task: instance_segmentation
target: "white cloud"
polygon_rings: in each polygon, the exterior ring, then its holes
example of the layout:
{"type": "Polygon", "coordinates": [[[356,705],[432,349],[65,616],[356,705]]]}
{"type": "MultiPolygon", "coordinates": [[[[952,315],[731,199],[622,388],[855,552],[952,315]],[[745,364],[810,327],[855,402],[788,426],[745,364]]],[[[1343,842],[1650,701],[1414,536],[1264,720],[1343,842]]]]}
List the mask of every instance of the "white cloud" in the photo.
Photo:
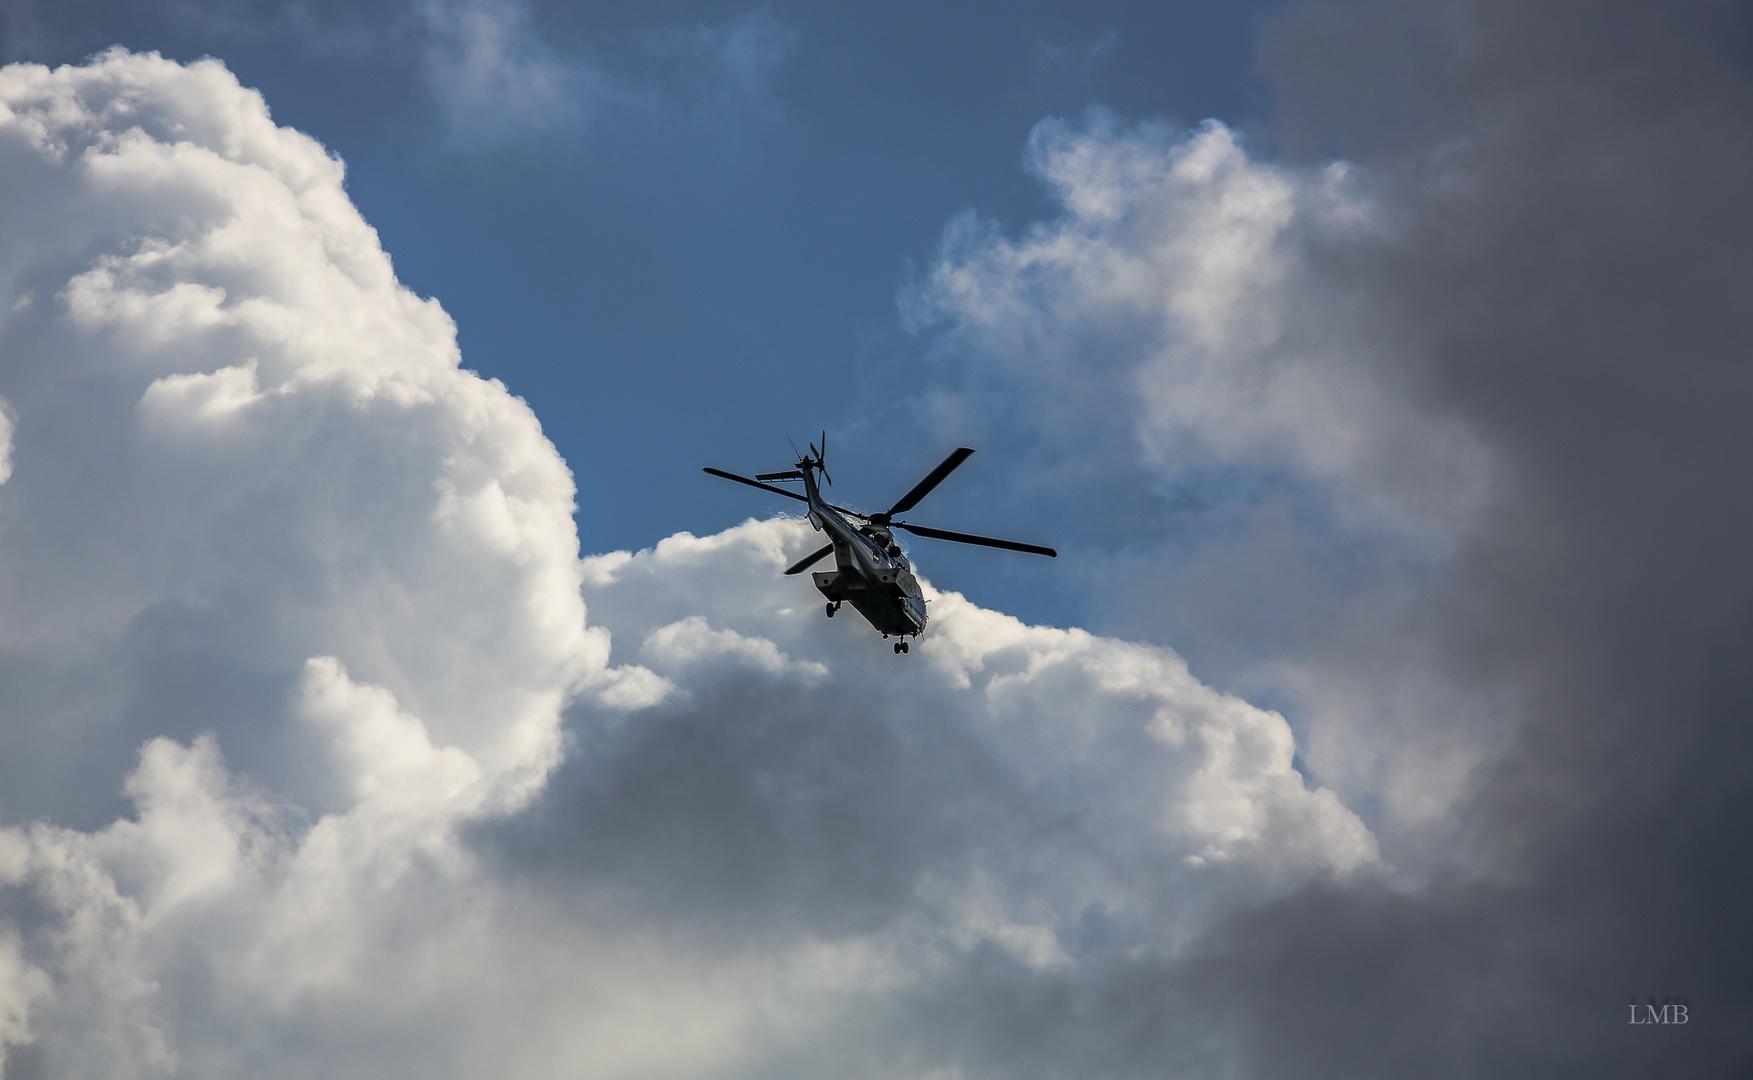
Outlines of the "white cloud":
{"type": "Polygon", "coordinates": [[[1188,133],[1157,124],[1126,126],[1097,109],[1076,124],[1044,120],[1032,135],[1028,161],[1062,212],[1013,236],[969,213],[949,224],[936,261],[902,298],[911,326],[931,330],[936,365],[925,400],[933,426],[990,443],[1021,443],[1037,512],[1062,503],[1061,520],[1088,521],[1081,558],[1099,609],[1130,631],[1200,648],[1214,678],[1293,707],[1311,734],[1305,753],[1319,778],[1383,810],[1374,823],[1421,827],[1440,820],[1467,792],[1475,768],[1501,750],[1517,710],[1506,688],[1455,684],[1428,635],[1430,610],[1454,605],[1455,561],[1511,478],[1490,442],[1418,380],[1426,346],[1385,303],[1380,271],[1401,227],[1368,174],[1343,162],[1301,168],[1251,158],[1237,133],[1213,120],[1188,133]]]}
{"type": "MultiPolygon", "coordinates": [[[[931,632],[911,657],[896,657],[852,617],[826,621],[808,584],[777,574],[810,540],[798,521],[753,522],[714,537],[673,536],[646,552],[578,559],[571,477],[522,401],[460,367],[452,324],[435,302],[409,294],[341,189],[342,167],[308,137],[279,127],[222,66],[111,52],[82,67],[0,69],[0,165],[14,210],[0,224],[0,392],[10,404],[13,472],[0,499],[0,706],[8,748],[0,780],[0,1043],[46,1074],[85,1076],[765,1076],[819,1074],[823,1060],[899,1075],[1002,1073],[927,1033],[898,1065],[891,1036],[991,961],[1022,987],[1068,980],[1099,986],[1113,966],[1175,957],[1214,908],[1375,867],[1374,839],[1349,810],[1297,774],[1284,719],[1199,683],[1170,651],[1021,622],[938,593],[931,632]]],[[[968,1007],[1012,1008],[991,990],[968,1007]]]]}
{"type": "MultiPolygon", "coordinates": [[[[685,664],[736,659],[718,670],[717,681],[758,673],[822,691],[840,706],[951,724],[1012,780],[1046,801],[1061,801],[1111,844],[1140,843],[1139,863],[1213,852],[1220,859],[1248,852],[1268,868],[1353,870],[1375,860],[1373,841],[1353,816],[1324,794],[1309,792],[1291,764],[1294,747],[1283,719],[1203,685],[1172,652],[1069,630],[1029,626],[1007,615],[979,608],[956,593],[931,593],[931,630],[914,655],[884,658],[880,640],[857,619],[824,620],[809,584],[777,576],[815,537],[801,521],[754,522],[706,539],[680,534],[630,559],[618,554],[586,559],[586,596],[597,621],[612,628],[616,640],[645,640],[639,659],[678,681],[685,664]],[[718,629],[700,615],[671,617],[710,603],[718,629]],[[829,663],[791,661],[813,654],[829,663]]],[[[696,690],[714,680],[694,677],[696,690]]]]}
{"type": "MultiPolygon", "coordinates": [[[[1249,158],[1235,133],[1213,120],[1186,136],[1158,124],[1126,128],[1097,110],[1081,126],[1045,120],[1031,136],[1029,164],[1063,207],[1063,215],[1010,240],[971,214],[959,217],[946,232],[940,257],[904,304],[914,326],[945,324],[976,371],[963,377],[1014,381],[1034,400],[1072,404],[1028,410],[1045,425],[1122,424],[1136,439],[1136,452],[1168,479],[1215,465],[1288,473],[1328,489],[1353,528],[1445,545],[1483,504],[1491,465],[1484,444],[1455,417],[1428,409],[1388,378],[1383,356],[1398,345],[1323,258],[1388,230],[1363,178],[1342,162],[1311,170],[1279,167],[1249,158]]],[[[949,398],[943,408],[974,408],[949,398]]]]}
{"type": "Polygon", "coordinates": [[[11,460],[12,448],[13,419],[11,406],[0,398],[0,485],[11,476],[12,464],[11,460]]]}

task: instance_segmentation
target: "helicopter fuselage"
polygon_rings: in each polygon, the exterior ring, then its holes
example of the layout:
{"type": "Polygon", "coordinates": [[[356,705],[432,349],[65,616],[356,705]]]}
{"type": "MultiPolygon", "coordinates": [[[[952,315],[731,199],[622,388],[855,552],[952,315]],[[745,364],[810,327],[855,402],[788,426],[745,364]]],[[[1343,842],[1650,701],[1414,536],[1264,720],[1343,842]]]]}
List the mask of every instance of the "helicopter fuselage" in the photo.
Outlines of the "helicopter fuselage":
{"type": "Polygon", "coordinates": [[[815,529],[825,533],[833,546],[836,569],[811,574],[815,586],[831,604],[849,603],[884,636],[917,636],[927,623],[926,602],[909,563],[889,529],[874,523],[853,523],[822,499],[812,467],[802,469],[810,522],[815,529]]]}
{"type": "Polygon", "coordinates": [[[806,555],[783,572],[787,576],[801,573],[831,553],[835,556],[836,570],[813,573],[813,584],[828,601],[827,616],[832,617],[843,603],[850,603],[883,637],[898,637],[893,650],[900,655],[909,652],[908,638],[920,634],[927,624],[927,603],[906,557],[894,537],[894,528],[929,538],[1056,557],[1055,549],[1035,544],[933,528],[901,520],[897,515],[910,511],[975,451],[971,447],[958,447],[887,510],[868,514],[826,502],[818,485],[818,475],[827,480],[824,431],[821,450],[811,443],[809,452],[791,469],[748,477],[708,466],[705,473],[807,504],[811,527],[828,535],[829,543],[806,555]],[[773,481],[803,481],[805,495],[771,485],[773,481]]]}

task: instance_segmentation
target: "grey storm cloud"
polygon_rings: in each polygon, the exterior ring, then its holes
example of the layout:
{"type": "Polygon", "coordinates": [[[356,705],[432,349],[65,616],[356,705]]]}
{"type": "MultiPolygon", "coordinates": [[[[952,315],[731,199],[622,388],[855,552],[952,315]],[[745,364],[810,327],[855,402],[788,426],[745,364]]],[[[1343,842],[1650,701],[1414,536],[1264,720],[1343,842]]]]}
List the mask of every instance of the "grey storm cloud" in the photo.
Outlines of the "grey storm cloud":
{"type": "Polygon", "coordinates": [[[1121,581],[1105,608],[1211,659],[1222,680],[1288,703],[1312,772],[1362,811],[1405,879],[1322,885],[1241,913],[1199,941],[1198,954],[1137,984],[1160,988],[1162,1025],[1232,1034],[1244,1074],[1286,1077],[1727,1075],[1752,1061],[1747,853],[1750,576],[1747,557],[1753,262],[1746,184],[1753,162],[1749,13],[1740,5],[1542,4],[1298,4],[1265,27],[1260,56],[1278,94],[1270,162],[1215,122],[1189,134],[1094,114],[1037,127],[1028,163],[1061,204],[1061,215],[1012,235],[969,214],[950,226],[938,259],[905,296],[904,310],[929,340],[939,381],[917,404],[939,424],[1007,441],[1043,461],[1027,497],[1077,509],[1062,521],[1130,506],[1121,484],[1158,499],[1090,577],[1121,581]],[[1655,1033],[1627,1022],[1630,999],[1689,999],[1691,1024],[1655,1033]]]}
{"type": "Polygon", "coordinates": [[[1466,679],[1519,685],[1519,727],[1501,759],[1477,771],[1475,792],[1458,814],[1453,865],[1476,867],[1411,896],[1319,888],[1241,916],[1215,940],[1208,970],[1216,1012],[1247,1015],[1255,1071],[1272,1076],[1726,1076],[1753,1064],[1753,957],[1743,909],[1752,883],[1745,831],[1753,790],[1748,653],[1753,584],[1747,554],[1753,339],[1753,212],[1745,195],[1753,154],[1749,13],[1743,4],[1549,5],[1485,3],[1319,5],[1293,11],[1267,32],[1262,56],[1277,80],[1287,150],[1344,154],[1374,175],[1400,235],[1329,260],[1327,271],[1369,293],[1401,342],[1407,383],[1463,420],[1501,456],[1509,479],[1458,556],[1462,587],[1431,623],[1447,665],[1466,679]],[[1627,1001],[1688,997],[1692,1022],[1670,1030],[1628,1025],[1627,1001]]]}

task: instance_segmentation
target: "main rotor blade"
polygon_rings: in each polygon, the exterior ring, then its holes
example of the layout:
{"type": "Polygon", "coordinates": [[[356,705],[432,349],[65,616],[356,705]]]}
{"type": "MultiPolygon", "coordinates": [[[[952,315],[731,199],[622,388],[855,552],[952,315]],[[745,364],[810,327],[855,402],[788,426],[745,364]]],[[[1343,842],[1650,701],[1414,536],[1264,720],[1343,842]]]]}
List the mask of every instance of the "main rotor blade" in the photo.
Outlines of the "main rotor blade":
{"type": "Polygon", "coordinates": [[[820,549],[808,555],[783,572],[787,576],[795,575],[802,572],[833,551],[833,544],[829,543],[820,549]]]}
{"type": "Polygon", "coordinates": [[[922,527],[901,522],[890,522],[891,527],[903,529],[921,536],[970,544],[1038,554],[1050,557],[1057,557],[1057,552],[1052,548],[1018,542],[922,527]]]}
{"type": "Polygon", "coordinates": [[[707,473],[799,501],[807,501],[806,497],[780,488],[774,487],[762,482],[710,467],[704,467],[703,471],[707,473]]]}
{"type": "Polygon", "coordinates": [[[960,447],[954,451],[929,474],[887,511],[889,515],[904,513],[914,507],[969,456],[975,452],[972,448],[960,447]]]}
{"type": "MultiPolygon", "coordinates": [[[[711,467],[703,467],[704,472],[799,501],[808,501],[806,496],[782,489],[754,480],[711,467]]],[[[826,504],[831,508],[844,514],[863,520],[869,520],[868,515],[834,504],[826,504]]]]}

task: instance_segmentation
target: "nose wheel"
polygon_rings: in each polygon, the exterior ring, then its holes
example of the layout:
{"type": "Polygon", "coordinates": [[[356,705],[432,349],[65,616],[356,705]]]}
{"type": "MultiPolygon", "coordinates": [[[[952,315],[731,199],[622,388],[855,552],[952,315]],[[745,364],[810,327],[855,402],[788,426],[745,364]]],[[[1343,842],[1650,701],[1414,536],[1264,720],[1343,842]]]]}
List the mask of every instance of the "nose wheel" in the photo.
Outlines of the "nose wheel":
{"type": "Polygon", "coordinates": [[[826,605],[826,613],[827,617],[832,618],[836,613],[840,606],[840,602],[828,602],[826,605]]]}
{"type": "Polygon", "coordinates": [[[897,654],[905,654],[909,652],[909,643],[905,641],[899,641],[894,644],[894,652],[897,654]]]}

